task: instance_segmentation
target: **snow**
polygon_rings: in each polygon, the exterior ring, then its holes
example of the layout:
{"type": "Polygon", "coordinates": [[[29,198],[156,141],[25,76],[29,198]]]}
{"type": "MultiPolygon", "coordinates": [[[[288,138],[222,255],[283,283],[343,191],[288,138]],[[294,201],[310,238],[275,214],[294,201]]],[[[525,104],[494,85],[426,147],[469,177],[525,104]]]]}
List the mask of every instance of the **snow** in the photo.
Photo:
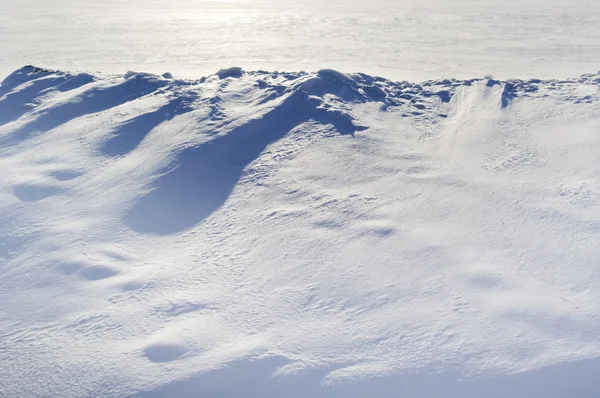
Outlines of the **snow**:
{"type": "Polygon", "coordinates": [[[349,73],[360,72],[394,79],[415,81],[453,77],[466,79],[490,74],[498,78],[566,78],[598,70],[600,62],[600,3],[596,0],[373,0],[369,1],[347,0],[173,0],[131,0],[126,2],[114,0],[5,0],[0,5],[0,77],[24,65],[32,64],[65,70],[97,71],[120,73],[131,69],[161,74],[169,70],[175,77],[195,79],[231,65],[251,70],[315,71],[326,67],[349,73]]]}
{"type": "Polygon", "coordinates": [[[243,397],[572,398],[597,396],[600,364],[600,73],[600,2],[593,0],[429,0],[329,0],[184,0],[158,1],[16,0],[0,2],[0,78],[0,149],[0,397],[243,397]]]}
{"type": "Polygon", "coordinates": [[[16,70],[0,84],[0,323],[0,391],[7,396],[264,397],[590,397],[598,391],[597,370],[600,366],[600,168],[596,159],[600,146],[600,74],[561,79],[438,79],[413,83],[325,69],[314,72],[256,72],[231,67],[194,81],[147,73],[97,74],[52,71],[29,66],[16,70]]]}

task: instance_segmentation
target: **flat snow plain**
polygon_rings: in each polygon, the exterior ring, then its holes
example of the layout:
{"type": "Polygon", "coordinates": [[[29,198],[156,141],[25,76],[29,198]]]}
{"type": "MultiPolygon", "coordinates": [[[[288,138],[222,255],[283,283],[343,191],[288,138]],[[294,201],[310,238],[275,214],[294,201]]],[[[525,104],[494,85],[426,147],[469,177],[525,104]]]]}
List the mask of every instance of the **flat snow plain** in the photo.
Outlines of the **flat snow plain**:
{"type": "Polygon", "coordinates": [[[316,71],[325,67],[346,72],[361,72],[397,80],[421,81],[426,79],[479,77],[490,74],[497,78],[567,78],[598,70],[600,63],[600,2],[596,0],[345,0],[132,0],[128,1],[106,0],[7,0],[0,2],[0,76],[4,77],[21,66],[31,64],[64,70],[99,71],[107,73],[121,73],[131,70],[159,73],[170,71],[177,76],[195,79],[229,66],[240,66],[250,70],[316,71]]]}
{"type": "Polygon", "coordinates": [[[600,387],[596,374],[600,366],[600,142],[599,74],[564,80],[435,80],[415,84],[325,70],[312,74],[247,72],[234,68],[197,80],[176,80],[148,74],[105,75],[73,74],[25,67],[10,75],[0,87],[0,394],[9,397],[402,397],[592,397],[600,387]]]}

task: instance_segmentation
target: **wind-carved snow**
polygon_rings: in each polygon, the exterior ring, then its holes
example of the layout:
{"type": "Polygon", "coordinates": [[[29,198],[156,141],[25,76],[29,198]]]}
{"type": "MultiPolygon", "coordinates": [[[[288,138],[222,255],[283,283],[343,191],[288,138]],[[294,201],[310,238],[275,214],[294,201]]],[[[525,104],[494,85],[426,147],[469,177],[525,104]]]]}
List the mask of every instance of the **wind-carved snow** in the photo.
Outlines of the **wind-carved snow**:
{"type": "Polygon", "coordinates": [[[137,72],[120,75],[74,74],[24,66],[3,81],[0,90],[0,391],[8,396],[21,396],[408,397],[590,397],[599,389],[596,373],[600,363],[600,168],[596,159],[600,149],[600,75],[591,74],[568,80],[441,80],[412,83],[326,70],[313,73],[249,72],[233,67],[193,82],[137,72]]]}

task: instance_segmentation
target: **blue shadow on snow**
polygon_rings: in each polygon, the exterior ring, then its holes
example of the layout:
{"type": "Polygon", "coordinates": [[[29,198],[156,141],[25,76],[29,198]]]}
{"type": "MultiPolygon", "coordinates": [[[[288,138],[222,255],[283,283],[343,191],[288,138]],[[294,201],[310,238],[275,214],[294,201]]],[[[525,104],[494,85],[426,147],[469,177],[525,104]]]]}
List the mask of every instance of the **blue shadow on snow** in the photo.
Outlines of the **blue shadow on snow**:
{"type": "Polygon", "coordinates": [[[174,397],[185,398],[200,397],[223,398],[237,397],[252,398],[372,398],[442,398],[449,397],[472,398],[530,398],[534,397],[553,398],[587,398],[596,397],[600,388],[600,382],[597,376],[600,365],[600,358],[575,361],[519,373],[493,376],[473,380],[465,379],[455,372],[441,373],[425,370],[406,374],[338,384],[327,386],[320,384],[328,370],[310,370],[286,377],[272,377],[277,368],[290,362],[285,357],[268,357],[255,360],[243,360],[193,378],[172,383],[151,391],[141,392],[132,396],[136,398],[161,398],[174,397]]]}
{"type": "Polygon", "coordinates": [[[292,129],[302,123],[311,120],[325,124],[332,124],[340,134],[350,134],[366,128],[354,125],[350,116],[344,113],[317,108],[318,104],[300,90],[291,95],[278,106],[263,116],[234,129],[227,134],[199,146],[186,149],[180,153],[176,166],[156,180],[151,191],[137,202],[125,215],[125,220],[135,232],[163,235],[177,233],[195,226],[224,204],[242,175],[246,166],[259,157],[268,145],[283,137],[292,129]]]}
{"type": "MultiPolygon", "coordinates": [[[[103,111],[148,94],[165,85],[166,81],[139,74],[131,77],[118,84],[106,87],[94,87],[80,94],[76,99],[47,110],[36,119],[2,140],[4,144],[15,144],[30,137],[33,133],[48,131],[78,117],[103,111]]],[[[24,98],[19,98],[15,103],[22,102],[24,98]]],[[[0,112],[4,113],[2,106],[0,102],[0,112]]],[[[40,88],[35,88],[38,93],[40,88]]]]}

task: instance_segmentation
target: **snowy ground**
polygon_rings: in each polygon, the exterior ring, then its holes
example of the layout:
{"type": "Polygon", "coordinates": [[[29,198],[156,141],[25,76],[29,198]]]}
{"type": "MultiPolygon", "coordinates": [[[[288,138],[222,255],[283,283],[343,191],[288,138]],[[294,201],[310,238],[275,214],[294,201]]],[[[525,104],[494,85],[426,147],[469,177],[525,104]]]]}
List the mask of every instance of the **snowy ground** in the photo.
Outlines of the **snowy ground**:
{"type": "Polygon", "coordinates": [[[96,71],[122,73],[130,69],[156,73],[171,72],[180,77],[195,78],[212,73],[225,66],[240,66],[250,70],[314,71],[325,68],[384,76],[391,79],[416,81],[443,78],[469,78],[491,74],[497,78],[565,78],[599,70],[600,61],[600,2],[596,0],[348,0],[132,0],[128,1],[106,0],[5,0],[0,3],[0,77],[28,63],[66,70],[96,71]]]}
{"type": "Polygon", "coordinates": [[[10,397],[347,397],[592,397],[600,387],[596,374],[600,366],[600,74],[562,80],[436,80],[415,84],[325,70],[310,74],[253,72],[230,69],[192,82],[146,74],[104,75],[53,73],[26,66],[9,76],[0,87],[0,303],[0,395],[10,397]]]}

